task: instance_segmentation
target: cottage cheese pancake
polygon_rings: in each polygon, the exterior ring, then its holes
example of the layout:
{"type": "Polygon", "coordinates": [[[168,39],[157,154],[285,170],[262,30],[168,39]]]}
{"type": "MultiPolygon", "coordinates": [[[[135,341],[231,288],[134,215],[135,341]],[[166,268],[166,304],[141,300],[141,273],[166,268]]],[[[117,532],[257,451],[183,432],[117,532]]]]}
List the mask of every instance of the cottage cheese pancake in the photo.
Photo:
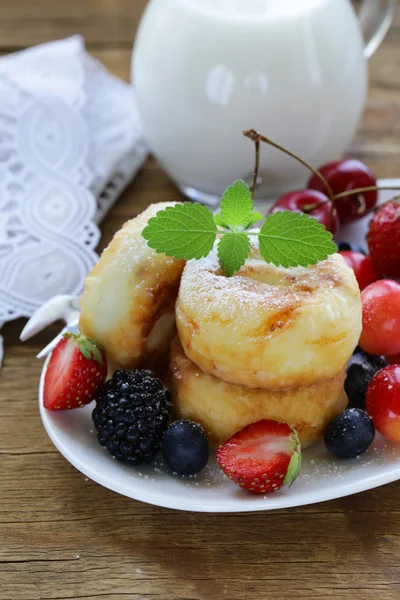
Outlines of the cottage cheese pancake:
{"type": "Polygon", "coordinates": [[[250,254],[245,264],[235,276],[227,279],[219,266],[216,247],[209,256],[200,260],[188,262],[183,273],[176,310],[178,332],[186,356],[204,371],[227,382],[255,388],[260,387],[276,390],[308,386],[336,376],[342,371],[358,342],[361,330],[361,305],[359,288],[353,272],[337,253],[326,260],[308,267],[285,268],[267,264],[260,255],[257,241],[253,242],[250,254]]]}

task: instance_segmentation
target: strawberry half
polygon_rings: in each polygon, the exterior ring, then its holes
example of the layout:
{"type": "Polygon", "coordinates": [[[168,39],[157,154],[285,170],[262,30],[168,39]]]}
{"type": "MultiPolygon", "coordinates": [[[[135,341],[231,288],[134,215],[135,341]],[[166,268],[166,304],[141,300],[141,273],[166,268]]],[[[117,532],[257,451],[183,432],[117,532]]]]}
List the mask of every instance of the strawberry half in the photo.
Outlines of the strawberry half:
{"type": "Polygon", "coordinates": [[[223,470],[237,485],[254,494],[266,494],[277,490],[287,484],[291,485],[299,474],[301,463],[301,447],[297,433],[293,428],[286,424],[270,420],[262,420],[248,426],[233,436],[220,447],[217,452],[217,460],[223,470]]]}
{"type": "Polygon", "coordinates": [[[97,344],[82,334],[75,334],[68,332],[63,337],[53,351],[46,371],[44,385],[44,407],[49,410],[64,410],[78,408],[90,403],[104,383],[107,375],[107,360],[104,350],[97,344]]]}
{"type": "Polygon", "coordinates": [[[370,253],[370,257],[382,275],[396,279],[400,279],[400,199],[393,199],[382,206],[372,219],[368,234],[368,244],[370,253]]]}

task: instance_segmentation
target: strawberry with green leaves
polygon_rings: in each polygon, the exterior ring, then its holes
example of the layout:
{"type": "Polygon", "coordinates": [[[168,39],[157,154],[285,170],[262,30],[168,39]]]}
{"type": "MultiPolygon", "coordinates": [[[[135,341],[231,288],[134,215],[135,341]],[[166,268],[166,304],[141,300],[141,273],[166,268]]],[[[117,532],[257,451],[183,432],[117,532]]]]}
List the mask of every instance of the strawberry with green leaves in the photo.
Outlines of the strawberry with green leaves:
{"type": "Polygon", "coordinates": [[[46,372],[44,383],[44,407],[49,410],[67,410],[81,407],[91,402],[105,382],[107,374],[107,361],[105,352],[98,344],[81,334],[75,334],[68,332],[63,337],[52,352],[46,372]]]}
{"type": "Polygon", "coordinates": [[[370,225],[368,236],[368,244],[371,258],[381,275],[395,279],[400,279],[400,199],[398,198],[385,203],[378,211],[373,218],[370,225]]]}
{"type": "Polygon", "coordinates": [[[220,466],[230,479],[245,490],[254,494],[267,494],[278,490],[284,485],[291,485],[299,475],[301,464],[301,448],[297,432],[287,424],[269,420],[262,420],[246,427],[234,435],[217,450],[217,459],[220,466]]]}

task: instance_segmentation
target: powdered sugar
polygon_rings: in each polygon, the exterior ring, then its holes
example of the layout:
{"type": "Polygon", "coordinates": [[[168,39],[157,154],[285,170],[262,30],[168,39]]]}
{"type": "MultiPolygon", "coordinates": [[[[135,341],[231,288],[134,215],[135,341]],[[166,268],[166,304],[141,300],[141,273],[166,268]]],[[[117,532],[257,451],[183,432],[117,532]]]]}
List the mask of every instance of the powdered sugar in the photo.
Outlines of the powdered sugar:
{"type": "MultiPolygon", "coordinates": [[[[349,485],[366,478],[378,468],[384,469],[388,460],[400,464],[400,445],[392,444],[378,435],[372,447],[364,454],[354,459],[346,460],[338,459],[329,454],[321,442],[303,451],[303,460],[300,475],[291,488],[284,487],[279,493],[286,494],[306,493],[310,489],[318,490],[327,486],[334,488],[349,485]]],[[[124,467],[133,477],[137,477],[154,484],[167,478],[173,478],[176,484],[183,486],[188,491],[199,492],[207,494],[213,494],[216,488],[221,488],[226,494],[235,493],[236,487],[223,472],[216,461],[213,450],[211,450],[209,463],[203,471],[196,475],[183,477],[170,471],[159,455],[153,465],[137,467],[124,467]]],[[[268,500],[276,496],[277,493],[264,497],[268,500]]],[[[246,497],[245,492],[237,492],[242,494],[246,497]]]]}
{"type": "Polygon", "coordinates": [[[329,257],[326,261],[307,267],[299,267],[285,268],[266,263],[260,255],[258,239],[252,237],[249,256],[245,264],[235,276],[229,278],[224,275],[218,261],[217,244],[209,255],[199,260],[192,260],[188,262],[183,275],[181,293],[185,298],[185,303],[195,311],[199,301],[204,300],[214,308],[223,310],[225,302],[238,304],[246,307],[246,311],[249,306],[271,304],[271,310],[277,311],[289,304],[311,301],[313,294],[328,292],[342,283],[343,277],[343,261],[337,256],[329,257]]]}
{"type": "Polygon", "coordinates": [[[358,286],[353,273],[345,264],[341,256],[336,254],[317,264],[307,267],[284,268],[269,264],[260,256],[258,239],[251,241],[251,251],[245,264],[235,276],[229,278],[225,276],[218,262],[217,245],[206,258],[188,262],[183,272],[176,310],[178,332],[185,354],[204,371],[227,382],[245,386],[278,389],[312,385],[335,376],[342,370],[358,341],[361,328],[361,306],[358,286]]]}

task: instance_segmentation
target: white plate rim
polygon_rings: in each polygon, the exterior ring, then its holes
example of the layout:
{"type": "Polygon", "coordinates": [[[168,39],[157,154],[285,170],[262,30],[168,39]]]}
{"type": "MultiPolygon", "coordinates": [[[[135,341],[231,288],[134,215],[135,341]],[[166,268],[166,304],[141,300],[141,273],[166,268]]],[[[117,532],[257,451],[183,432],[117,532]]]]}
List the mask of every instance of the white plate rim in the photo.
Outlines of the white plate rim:
{"type": "MultiPolygon", "coordinates": [[[[189,512],[214,513],[226,513],[268,511],[309,505],[341,498],[379,487],[396,481],[400,479],[400,465],[392,470],[354,484],[345,486],[340,486],[341,492],[337,493],[337,488],[327,488],[317,492],[307,502],[295,495],[295,484],[285,498],[285,503],[275,502],[273,493],[267,499],[263,497],[251,496],[251,502],[246,501],[227,510],[222,503],[197,504],[191,500],[189,504],[183,502],[179,504],[168,500],[168,496],[151,495],[141,492],[140,488],[133,485],[130,491],[110,478],[101,474],[78,458],[65,447],[56,434],[51,423],[51,411],[47,411],[43,405],[43,390],[45,373],[50,356],[48,356],[42,370],[39,391],[39,409],[44,427],[51,441],[68,462],[84,475],[104,487],[127,497],[155,506],[189,512]]],[[[243,500],[247,500],[249,496],[243,494],[243,500]]]]}
{"type": "MultiPolygon", "coordinates": [[[[140,486],[132,485],[132,489],[128,489],[111,478],[100,473],[81,460],[66,447],[58,437],[56,430],[51,421],[51,411],[47,411],[43,405],[43,392],[45,372],[51,355],[49,355],[44,363],[40,378],[39,391],[39,411],[45,429],[53,444],[66,460],[87,477],[106,488],[125,496],[154,506],[189,512],[210,513],[241,513],[284,509],[315,504],[345,497],[392,483],[400,479],[400,464],[389,470],[361,480],[355,483],[324,488],[312,493],[296,495],[294,486],[284,497],[272,494],[266,498],[243,494],[243,501],[229,503],[228,510],[224,502],[217,502],[197,503],[192,500],[185,502],[183,497],[181,502],[170,500],[168,496],[146,494],[140,490],[140,486]]],[[[385,180],[379,180],[378,184],[395,185],[400,185],[400,179],[389,179],[385,180]]]]}

